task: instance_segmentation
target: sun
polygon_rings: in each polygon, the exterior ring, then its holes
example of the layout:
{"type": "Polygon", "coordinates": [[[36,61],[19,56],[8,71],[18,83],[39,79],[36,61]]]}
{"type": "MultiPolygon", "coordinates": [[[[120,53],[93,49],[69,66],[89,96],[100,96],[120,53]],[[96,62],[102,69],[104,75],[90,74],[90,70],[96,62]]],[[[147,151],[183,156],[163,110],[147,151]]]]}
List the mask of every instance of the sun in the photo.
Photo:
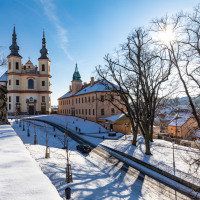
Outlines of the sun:
{"type": "Polygon", "coordinates": [[[164,42],[168,43],[168,42],[172,41],[173,37],[173,33],[172,29],[168,29],[164,31],[165,32],[160,33],[160,39],[164,42]]]}

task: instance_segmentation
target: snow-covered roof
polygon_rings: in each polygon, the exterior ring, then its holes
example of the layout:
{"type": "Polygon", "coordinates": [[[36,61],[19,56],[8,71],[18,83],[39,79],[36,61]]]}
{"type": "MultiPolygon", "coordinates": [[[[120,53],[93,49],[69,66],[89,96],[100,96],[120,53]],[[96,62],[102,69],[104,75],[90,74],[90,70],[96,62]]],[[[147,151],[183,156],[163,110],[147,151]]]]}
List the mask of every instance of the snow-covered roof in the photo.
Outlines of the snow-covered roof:
{"type": "Polygon", "coordinates": [[[6,73],[8,73],[8,71],[6,71],[0,78],[0,82],[7,82],[8,80],[6,73]]]}
{"type": "Polygon", "coordinates": [[[189,136],[198,137],[200,138],[200,130],[198,129],[197,129],[189,136]]]}
{"type": "MultiPolygon", "coordinates": [[[[113,88],[112,87],[109,83],[108,84],[106,80],[102,80],[98,81],[95,81],[93,86],[92,87],[90,83],[82,86],[81,90],[74,95],[73,96],[76,96],[89,93],[96,92],[109,92],[110,90],[106,88],[105,84],[107,84],[109,88],[113,88]]],[[[67,92],[67,93],[60,97],[59,99],[68,98],[66,97],[71,97],[72,95],[72,92],[67,92]]],[[[119,87],[116,85],[114,86],[118,89],[119,87]]],[[[125,89],[124,91],[126,91],[125,89]]]]}
{"type": "Polygon", "coordinates": [[[117,115],[116,115],[110,117],[104,118],[100,118],[98,119],[103,119],[108,120],[114,122],[119,119],[123,117],[125,115],[123,114],[119,114],[117,115]]]}
{"type": "Polygon", "coordinates": [[[169,124],[169,126],[174,126],[181,127],[187,122],[189,118],[183,117],[184,118],[179,118],[172,120],[169,124]]]}
{"type": "Polygon", "coordinates": [[[169,114],[173,111],[170,109],[162,109],[164,110],[159,110],[164,114],[165,113],[169,114]]]}

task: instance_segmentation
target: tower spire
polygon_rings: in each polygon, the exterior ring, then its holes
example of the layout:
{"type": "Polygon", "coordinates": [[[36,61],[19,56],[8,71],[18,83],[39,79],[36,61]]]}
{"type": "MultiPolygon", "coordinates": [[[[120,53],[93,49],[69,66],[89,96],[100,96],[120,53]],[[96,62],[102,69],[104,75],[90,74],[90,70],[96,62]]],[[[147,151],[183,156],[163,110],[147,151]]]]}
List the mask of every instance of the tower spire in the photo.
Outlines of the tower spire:
{"type": "Polygon", "coordinates": [[[81,78],[80,74],[78,70],[77,63],[76,64],[75,71],[73,75],[73,81],[81,81],[81,78]]]}
{"type": "Polygon", "coordinates": [[[20,49],[18,45],[17,44],[17,37],[15,29],[15,23],[14,26],[12,37],[12,44],[9,48],[11,51],[10,55],[17,56],[17,57],[21,57],[18,52],[20,49]]]}
{"type": "Polygon", "coordinates": [[[49,53],[47,49],[46,48],[46,42],[45,33],[43,29],[43,32],[42,45],[42,49],[40,51],[41,55],[39,59],[50,59],[48,57],[48,53],[49,53]]]}

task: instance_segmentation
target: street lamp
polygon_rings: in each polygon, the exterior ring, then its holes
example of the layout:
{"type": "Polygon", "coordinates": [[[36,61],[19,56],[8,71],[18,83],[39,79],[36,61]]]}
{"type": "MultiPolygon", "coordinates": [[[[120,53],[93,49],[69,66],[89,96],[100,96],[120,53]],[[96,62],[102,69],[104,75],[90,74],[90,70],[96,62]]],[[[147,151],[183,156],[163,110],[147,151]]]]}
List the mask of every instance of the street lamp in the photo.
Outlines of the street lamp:
{"type": "Polygon", "coordinates": [[[173,166],[175,169],[175,165],[174,152],[174,146],[175,142],[176,141],[172,140],[173,150],[173,166]]]}
{"type": "Polygon", "coordinates": [[[129,124],[125,123],[125,141],[126,139],[126,127],[128,127],[128,125],[129,124]]]}
{"type": "Polygon", "coordinates": [[[27,135],[29,138],[30,134],[29,127],[29,122],[28,120],[27,126],[28,126],[27,131],[27,135]]]}

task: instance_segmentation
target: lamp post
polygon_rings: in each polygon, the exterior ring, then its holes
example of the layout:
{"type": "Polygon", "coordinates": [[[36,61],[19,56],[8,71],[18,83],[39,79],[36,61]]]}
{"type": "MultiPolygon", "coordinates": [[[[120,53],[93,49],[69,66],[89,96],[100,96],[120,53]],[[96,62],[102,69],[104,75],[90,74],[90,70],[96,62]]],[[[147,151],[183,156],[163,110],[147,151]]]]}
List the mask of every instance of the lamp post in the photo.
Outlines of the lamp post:
{"type": "Polygon", "coordinates": [[[21,131],[25,131],[24,118],[23,121],[23,130],[21,131]]]}
{"type": "Polygon", "coordinates": [[[173,166],[175,169],[175,165],[174,152],[174,147],[175,141],[173,139],[172,143],[173,147],[173,166]]]}
{"type": "Polygon", "coordinates": [[[27,126],[28,126],[27,131],[27,135],[29,138],[30,134],[29,127],[29,122],[28,120],[27,126]]]}

